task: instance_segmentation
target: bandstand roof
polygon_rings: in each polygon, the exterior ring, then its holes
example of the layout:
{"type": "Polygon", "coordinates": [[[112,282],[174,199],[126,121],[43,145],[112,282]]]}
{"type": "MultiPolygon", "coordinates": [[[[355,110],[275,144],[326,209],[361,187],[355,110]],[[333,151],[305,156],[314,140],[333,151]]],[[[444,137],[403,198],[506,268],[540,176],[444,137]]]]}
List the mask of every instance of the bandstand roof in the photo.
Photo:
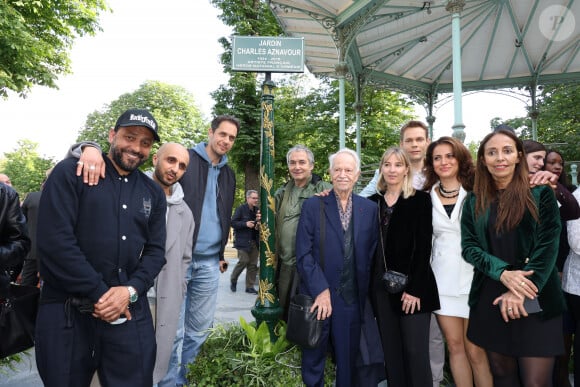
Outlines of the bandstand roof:
{"type": "MultiPolygon", "coordinates": [[[[288,36],[305,38],[305,63],[310,72],[336,77],[335,65],[343,59],[347,64],[350,77],[358,77],[361,83],[397,89],[412,95],[447,93],[452,91],[452,15],[446,8],[448,0],[417,1],[412,0],[270,0],[270,6],[288,36]]],[[[580,82],[580,0],[466,0],[461,15],[462,81],[464,91],[564,82],[580,82]]]]}

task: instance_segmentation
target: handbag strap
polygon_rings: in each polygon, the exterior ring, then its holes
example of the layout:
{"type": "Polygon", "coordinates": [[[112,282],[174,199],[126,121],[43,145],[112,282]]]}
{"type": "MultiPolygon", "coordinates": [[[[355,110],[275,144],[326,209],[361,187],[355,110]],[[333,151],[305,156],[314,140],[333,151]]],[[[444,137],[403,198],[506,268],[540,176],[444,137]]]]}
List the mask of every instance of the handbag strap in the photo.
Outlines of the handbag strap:
{"type": "Polygon", "coordinates": [[[379,199],[378,203],[377,201],[378,209],[377,214],[379,230],[379,234],[381,243],[381,252],[383,260],[385,271],[385,273],[388,269],[386,263],[385,253],[384,249],[383,232],[381,225],[381,199],[379,199]]]}
{"type": "Polygon", "coordinates": [[[325,240],[326,226],[324,208],[325,210],[325,206],[323,197],[319,197],[320,205],[320,230],[321,228],[320,235],[319,245],[320,255],[320,262],[323,272],[324,270],[324,257],[325,247],[324,249],[325,244],[324,242],[325,240]]]}
{"type": "MultiPolygon", "coordinates": [[[[379,232],[381,243],[381,251],[383,259],[385,270],[386,272],[388,269],[386,263],[385,252],[384,248],[383,231],[381,225],[381,218],[380,220],[381,214],[381,199],[379,199],[378,204],[378,216],[379,228],[379,232]]],[[[411,255],[411,259],[409,263],[410,267],[412,264],[416,249],[416,240],[417,239],[413,238],[413,250],[411,255]]],[[[393,214],[394,216],[394,211],[393,214]]]]}

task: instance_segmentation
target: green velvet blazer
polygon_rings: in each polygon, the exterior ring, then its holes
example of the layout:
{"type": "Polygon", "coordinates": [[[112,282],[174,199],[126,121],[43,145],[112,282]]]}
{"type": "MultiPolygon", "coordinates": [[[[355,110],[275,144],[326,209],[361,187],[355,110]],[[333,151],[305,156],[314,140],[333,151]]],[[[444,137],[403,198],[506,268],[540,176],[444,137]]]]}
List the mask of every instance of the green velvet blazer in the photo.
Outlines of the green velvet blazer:
{"type": "Polygon", "coordinates": [[[475,213],[476,196],[471,192],[464,202],[461,221],[462,249],[463,258],[474,266],[474,276],[469,297],[469,306],[473,306],[478,302],[480,289],[486,277],[498,281],[503,270],[534,270],[533,276],[529,277],[539,289],[539,302],[543,310],[541,317],[546,319],[560,314],[565,308],[565,304],[556,265],[561,225],[558,206],[552,190],[547,186],[540,186],[532,189],[532,193],[539,211],[539,222],[535,221],[531,214],[527,211],[517,228],[517,252],[516,263],[512,265],[489,253],[488,229],[489,209],[482,215],[476,218],[475,213]]]}

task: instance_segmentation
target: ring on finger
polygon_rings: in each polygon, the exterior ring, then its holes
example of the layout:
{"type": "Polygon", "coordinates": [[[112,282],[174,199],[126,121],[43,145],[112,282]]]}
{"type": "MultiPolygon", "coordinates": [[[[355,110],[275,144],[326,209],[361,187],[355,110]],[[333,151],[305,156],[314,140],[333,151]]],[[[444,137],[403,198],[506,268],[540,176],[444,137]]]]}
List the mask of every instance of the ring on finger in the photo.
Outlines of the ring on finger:
{"type": "Polygon", "coordinates": [[[80,166],[84,165],[84,162],[83,161],[79,161],[78,160],[77,165],[82,165],[80,166]]]}
{"type": "Polygon", "coordinates": [[[521,287],[522,285],[522,288],[525,284],[525,283],[523,280],[520,284],[521,287]]]}
{"type": "Polygon", "coordinates": [[[512,308],[507,308],[508,313],[509,312],[512,312],[512,308]]]}
{"type": "Polygon", "coordinates": [[[92,166],[89,166],[89,170],[95,170],[96,167],[94,165],[90,165],[92,166]]]}

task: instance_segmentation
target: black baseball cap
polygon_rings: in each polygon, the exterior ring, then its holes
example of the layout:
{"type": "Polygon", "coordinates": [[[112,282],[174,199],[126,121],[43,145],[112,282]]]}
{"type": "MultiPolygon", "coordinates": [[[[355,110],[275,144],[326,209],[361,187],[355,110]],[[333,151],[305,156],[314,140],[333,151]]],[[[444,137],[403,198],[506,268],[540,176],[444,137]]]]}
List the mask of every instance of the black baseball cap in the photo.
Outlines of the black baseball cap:
{"type": "Polygon", "coordinates": [[[129,109],[122,114],[118,119],[113,130],[117,131],[121,127],[138,126],[142,126],[147,128],[151,130],[156,141],[160,141],[160,138],[157,132],[158,128],[157,122],[153,116],[148,110],[144,109],[129,109]]]}

